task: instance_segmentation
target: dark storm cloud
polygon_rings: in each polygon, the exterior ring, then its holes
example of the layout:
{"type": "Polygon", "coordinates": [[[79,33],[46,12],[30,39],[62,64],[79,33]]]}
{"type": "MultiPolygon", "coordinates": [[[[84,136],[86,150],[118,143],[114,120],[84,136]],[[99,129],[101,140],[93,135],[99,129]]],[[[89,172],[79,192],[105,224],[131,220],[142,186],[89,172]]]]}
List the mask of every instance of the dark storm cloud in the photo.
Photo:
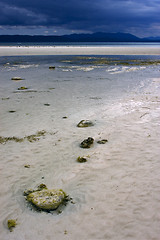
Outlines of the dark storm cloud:
{"type": "Polygon", "coordinates": [[[67,29],[87,31],[126,31],[130,29],[147,28],[156,26],[160,25],[160,1],[158,0],[97,0],[83,0],[79,1],[75,0],[27,0],[0,0],[0,26],[45,26],[62,27],[67,29]]]}

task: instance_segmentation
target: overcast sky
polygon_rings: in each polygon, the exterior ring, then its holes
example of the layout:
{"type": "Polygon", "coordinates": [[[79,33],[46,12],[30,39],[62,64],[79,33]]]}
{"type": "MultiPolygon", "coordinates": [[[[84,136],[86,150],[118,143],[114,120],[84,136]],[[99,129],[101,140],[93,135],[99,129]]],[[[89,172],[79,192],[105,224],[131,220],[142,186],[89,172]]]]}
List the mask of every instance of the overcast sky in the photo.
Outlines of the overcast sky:
{"type": "Polygon", "coordinates": [[[102,31],[105,32],[124,32],[131,33],[139,37],[154,36],[160,36],[160,0],[0,0],[0,34],[29,34],[34,35],[38,34],[47,35],[58,35],[74,33],[89,33],[102,31]]]}

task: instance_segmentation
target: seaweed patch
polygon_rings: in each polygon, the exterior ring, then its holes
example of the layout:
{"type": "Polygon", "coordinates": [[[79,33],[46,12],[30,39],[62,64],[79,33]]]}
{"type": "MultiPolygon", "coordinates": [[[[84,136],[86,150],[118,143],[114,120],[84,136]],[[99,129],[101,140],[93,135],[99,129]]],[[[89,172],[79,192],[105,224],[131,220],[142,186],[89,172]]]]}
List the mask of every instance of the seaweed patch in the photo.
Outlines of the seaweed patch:
{"type": "Polygon", "coordinates": [[[40,131],[39,131],[35,134],[29,135],[22,138],[16,137],[15,136],[11,137],[6,137],[0,136],[0,144],[4,144],[8,142],[8,141],[23,142],[24,140],[28,140],[29,142],[33,142],[39,140],[42,135],[43,137],[46,133],[46,131],[44,130],[40,131]]]}

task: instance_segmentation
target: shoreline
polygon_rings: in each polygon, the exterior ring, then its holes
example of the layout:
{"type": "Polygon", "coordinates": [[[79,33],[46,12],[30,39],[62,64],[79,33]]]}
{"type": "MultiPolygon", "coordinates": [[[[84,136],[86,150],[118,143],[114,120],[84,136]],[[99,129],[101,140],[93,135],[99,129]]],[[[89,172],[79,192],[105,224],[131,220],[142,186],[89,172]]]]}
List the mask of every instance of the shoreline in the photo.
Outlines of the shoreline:
{"type": "Polygon", "coordinates": [[[104,46],[106,47],[89,46],[44,46],[0,46],[0,56],[17,56],[38,55],[160,55],[160,47],[155,47],[149,46],[145,47],[129,46],[104,46]]]}

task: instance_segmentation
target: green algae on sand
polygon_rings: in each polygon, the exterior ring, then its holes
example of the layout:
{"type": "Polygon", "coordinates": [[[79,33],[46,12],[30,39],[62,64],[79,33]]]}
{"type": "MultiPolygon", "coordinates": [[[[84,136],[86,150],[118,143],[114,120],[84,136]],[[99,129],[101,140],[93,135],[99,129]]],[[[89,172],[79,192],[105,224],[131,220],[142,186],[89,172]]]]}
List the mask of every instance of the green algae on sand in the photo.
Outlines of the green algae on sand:
{"type": "Polygon", "coordinates": [[[35,134],[30,135],[23,137],[25,138],[14,137],[16,136],[10,137],[6,137],[0,136],[0,144],[4,144],[8,142],[8,141],[23,142],[24,140],[28,140],[29,142],[33,142],[39,140],[42,135],[43,137],[46,133],[46,131],[44,130],[40,131],[39,131],[35,134]]]}
{"type": "Polygon", "coordinates": [[[13,230],[13,228],[15,228],[17,224],[17,220],[15,219],[9,219],[7,222],[8,228],[10,231],[11,233],[13,230]]]}

